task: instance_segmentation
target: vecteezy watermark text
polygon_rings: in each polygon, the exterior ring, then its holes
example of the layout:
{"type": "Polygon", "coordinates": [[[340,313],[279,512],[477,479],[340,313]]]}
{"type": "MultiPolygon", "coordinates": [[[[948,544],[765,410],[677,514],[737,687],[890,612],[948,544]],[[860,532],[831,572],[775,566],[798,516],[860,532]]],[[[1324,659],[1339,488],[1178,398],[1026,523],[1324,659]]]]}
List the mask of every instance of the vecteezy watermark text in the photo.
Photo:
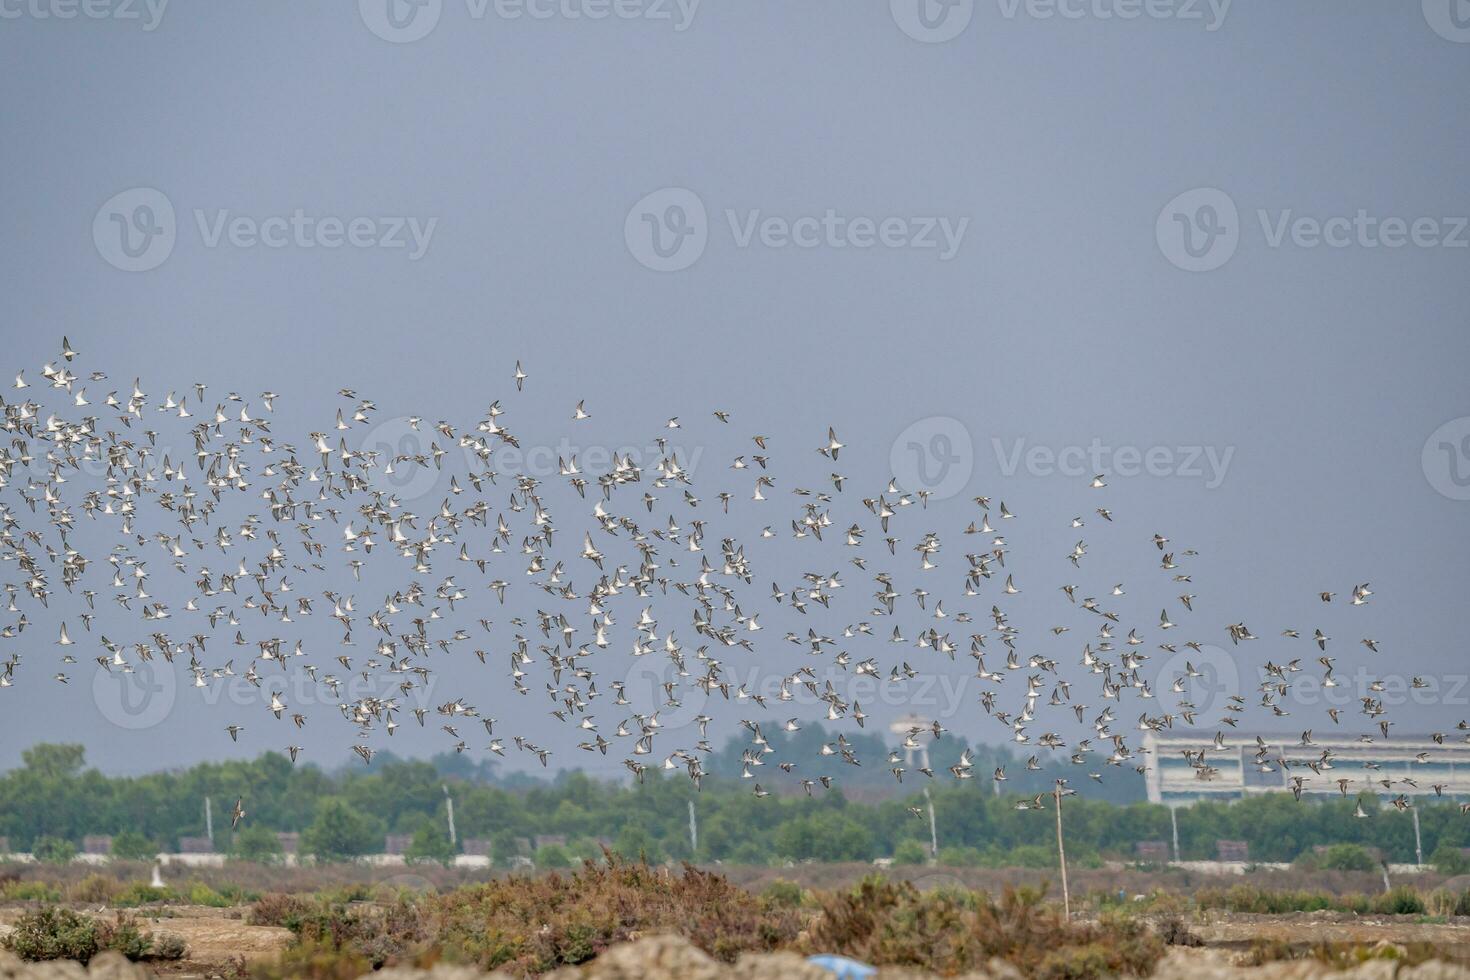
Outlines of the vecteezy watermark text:
{"type": "MultiPolygon", "coordinates": [[[[464,0],[465,13],[471,21],[482,21],[492,15],[503,21],[594,21],[613,20],[671,23],[675,32],[685,32],[692,24],[701,0],[464,0]]],[[[359,14],[364,25],[377,37],[393,43],[410,43],[427,37],[438,26],[445,8],[444,0],[358,0],[359,14]]]]}
{"type": "MultiPolygon", "coordinates": [[[[405,252],[408,261],[419,261],[427,251],[438,223],[438,217],[378,215],[343,216],[313,213],[298,207],[288,212],[260,216],[241,213],[228,208],[194,208],[192,214],[200,243],[207,249],[231,248],[238,249],[376,249],[405,252]]],[[[162,265],[174,251],[180,231],[174,205],[167,195],[155,188],[137,187],[116,194],[102,205],[95,214],[92,228],[94,244],[105,261],[124,271],[146,271],[162,265]]]]}
{"type": "MultiPolygon", "coordinates": [[[[1470,247],[1470,217],[1426,215],[1412,217],[1376,214],[1360,207],[1350,213],[1322,216],[1299,214],[1294,208],[1258,209],[1254,213],[1263,241],[1268,248],[1330,249],[1462,249],[1470,247]]],[[[1232,197],[1218,188],[1201,187],[1177,195],[1160,212],[1156,220],[1156,240],[1161,251],[1172,264],[1187,271],[1204,272],[1220,268],[1234,256],[1249,224],[1244,222],[1232,197]]]]}
{"type": "Polygon", "coordinates": [[[1100,475],[1126,478],[1139,476],[1168,477],[1203,480],[1207,489],[1217,489],[1223,481],[1235,451],[1235,446],[1220,447],[1204,445],[1155,446],[1109,445],[1096,437],[1086,445],[1071,445],[1060,448],[1029,443],[1023,438],[1013,439],[1008,446],[1001,438],[992,437],[992,446],[998,467],[1003,476],[1010,477],[1023,469],[1029,475],[1043,477],[1057,475],[1076,479],[1100,475]]]}
{"type": "Polygon", "coordinates": [[[14,20],[29,19],[39,21],[67,21],[79,19],[98,21],[138,22],[144,32],[151,32],[159,26],[170,0],[0,0],[0,20],[14,20]]]}
{"type": "MultiPolygon", "coordinates": [[[[833,208],[793,216],[768,214],[759,208],[728,209],[723,212],[731,240],[736,248],[866,250],[872,249],[934,251],[940,261],[951,261],[959,251],[970,222],[969,217],[891,215],[879,217],[848,214],[833,208]]],[[[698,194],[686,188],[666,187],[645,196],[631,208],[625,220],[624,238],[629,251],[643,266],[658,271],[679,271],[692,265],[703,255],[711,234],[707,208],[698,194]]]]}
{"type": "MultiPolygon", "coordinates": [[[[1202,24],[1207,32],[1216,32],[1223,26],[1233,0],[996,0],[998,11],[1004,20],[1067,21],[1093,20],[1098,22],[1149,20],[1202,24]]],[[[976,0],[890,0],[890,14],[899,28],[912,39],[927,43],[941,43],[955,38],[966,30],[974,16],[976,0]]]]}

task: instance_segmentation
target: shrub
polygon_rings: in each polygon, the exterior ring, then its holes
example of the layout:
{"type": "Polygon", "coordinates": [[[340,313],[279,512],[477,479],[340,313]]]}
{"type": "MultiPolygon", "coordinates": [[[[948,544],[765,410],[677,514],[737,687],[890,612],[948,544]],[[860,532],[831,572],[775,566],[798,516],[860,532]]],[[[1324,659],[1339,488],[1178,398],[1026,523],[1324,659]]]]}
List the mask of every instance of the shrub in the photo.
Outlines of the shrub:
{"type": "Polygon", "coordinates": [[[145,958],[151,950],[152,940],[150,935],[142,932],[131,917],[121,915],[113,922],[100,921],[95,922],[98,948],[114,950],[121,953],[129,960],[136,961],[145,958]]]}
{"type": "Polygon", "coordinates": [[[804,892],[801,886],[794,882],[779,879],[767,885],[760,894],[760,898],[765,905],[772,908],[797,908],[803,903],[804,892]]]}
{"type": "Polygon", "coordinates": [[[3,946],[23,959],[30,961],[69,959],[87,964],[99,950],[96,922],[90,918],[63,908],[46,907],[25,913],[17,920],[13,932],[3,939],[3,946]]]}
{"type": "Polygon", "coordinates": [[[302,922],[315,911],[314,903],[291,894],[271,893],[263,896],[255,902],[247,916],[247,923],[251,925],[283,927],[299,933],[302,922]]]}
{"type": "Polygon", "coordinates": [[[187,952],[187,944],[181,936],[171,933],[159,933],[154,935],[152,948],[149,954],[149,959],[164,961],[175,961],[183,959],[187,952]]]}
{"type": "Polygon", "coordinates": [[[25,901],[58,902],[63,901],[63,894],[58,888],[41,881],[11,881],[0,889],[0,896],[9,901],[25,901]]]}
{"type": "Polygon", "coordinates": [[[822,896],[822,914],[811,923],[803,946],[809,951],[836,952],[878,966],[913,966],[945,975],[983,969],[992,957],[1004,958],[1029,976],[1059,980],[1063,978],[1149,974],[1163,953],[1163,942],[1136,922],[1108,918],[1098,925],[1066,922],[1056,907],[1042,904],[1040,892],[1008,890],[998,903],[985,894],[969,893],[966,899],[941,891],[921,893],[911,884],[870,877],[855,890],[822,896]]]}
{"type": "Polygon", "coordinates": [[[231,899],[203,882],[196,881],[190,883],[183,897],[189,904],[209,907],[224,908],[236,904],[231,899]]]}
{"type": "Polygon", "coordinates": [[[1400,886],[1380,896],[1375,900],[1374,911],[1382,914],[1411,915],[1423,915],[1426,909],[1423,899],[1416,890],[1405,886],[1400,886]]]}
{"type": "Polygon", "coordinates": [[[371,965],[361,954],[308,942],[287,949],[275,963],[256,967],[249,975],[256,980],[356,980],[371,971],[371,965]]]}
{"type": "Polygon", "coordinates": [[[113,905],[120,908],[134,908],[145,905],[169,901],[179,901],[181,897],[174,889],[167,887],[155,887],[143,882],[133,882],[117,894],[112,900],[113,905]]]}
{"type": "Polygon", "coordinates": [[[605,851],[605,863],[587,862],[573,874],[554,873],[534,878],[515,876],[425,899],[438,930],[432,938],[439,946],[488,969],[502,967],[513,973],[537,973],[585,961],[607,947],[638,933],[670,932],[680,934],[714,957],[728,962],[744,951],[771,951],[793,941],[801,919],[791,908],[771,906],[718,875],[685,864],[682,873],[673,873],[605,851]]]}
{"type": "Polygon", "coordinates": [[[72,901],[89,904],[104,904],[112,902],[122,889],[122,885],[115,879],[101,874],[90,874],[80,882],[68,889],[68,898],[72,901]]]}

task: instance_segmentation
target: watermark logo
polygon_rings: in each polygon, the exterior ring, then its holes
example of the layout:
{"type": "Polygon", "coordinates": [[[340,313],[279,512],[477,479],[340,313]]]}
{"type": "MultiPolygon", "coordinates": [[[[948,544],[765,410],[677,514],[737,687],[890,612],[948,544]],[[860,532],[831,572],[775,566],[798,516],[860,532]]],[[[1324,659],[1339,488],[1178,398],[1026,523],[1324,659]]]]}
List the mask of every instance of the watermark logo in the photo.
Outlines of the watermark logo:
{"type": "Polygon", "coordinates": [[[1422,8],[1425,19],[1434,32],[1445,39],[1458,43],[1470,43],[1470,0],[1422,0],[1422,8]]]}
{"type": "Polygon", "coordinates": [[[374,488],[403,502],[417,500],[432,491],[439,483],[444,457],[436,454],[436,439],[422,428],[426,423],[401,416],[386,420],[373,428],[362,440],[360,451],[376,455],[369,472],[369,481],[374,488]]]}
{"type": "Polygon", "coordinates": [[[1199,649],[1186,648],[1172,655],[1159,666],[1153,687],[1156,696],[1170,704],[1186,702],[1201,715],[1223,709],[1228,699],[1240,695],[1240,673],[1235,660],[1227,649],[1211,644],[1202,644],[1199,649]]]}
{"type": "MultiPolygon", "coordinates": [[[[1290,247],[1307,250],[1325,247],[1333,249],[1461,249],[1470,248],[1470,217],[1421,215],[1413,217],[1374,214],[1362,207],[1352,213],[1321,217],[1299,213],[1293,208],[1272,209],[1258,208],[1254,213],[1264,245],[1275,250],[1290,247]]],[[[1172,264],[1189,272],[1203,272],[1221,268],[1236,252],[1244,231],[1235,202],[1227,193],[1215,188],[1197,188],[1177,196],[1161,211],[1156,222],[1156,237],[1161,251],[1172,264]]]]}
{"type": "Polygon", "coordinates": [[[690,663],[687,676],[681,676],[681,671],[668,657],[647,655],[634,659],[623,680],[623,695],[630,703],[625,709],[651,717],[656,711],[658,726],[653,733],[679,731],[694,723],[705,710],[709,694],[694,675],[701,665],[690,663]]]}
{"type": "Polygon", "coordinates": [[[1143,476],[1160,478],[1173,477],[1203,481],[1205,489],[1217,489],[1223,482],[1235,452],[1235,446],[1218,447],[1210,445],[1147,446],[1124,445],[1112,446],[1095,437],[1086,445],[1074,444],[1057,449],[1051,446],[1029,443],[1023,438],[1013,439],[1008,447],[1000,437],[992,437],[992,447],[1000,473],[1008,478],[1022,471],[1033,477],[1063,476],[1074,480],[1096,476],[1128,478],[1143,476]]]}
{"type": "Polygon", "coordinates": [[[140,23],[144,32],[153,32],[161,22],[169,0],[0,0],[0,20],[15,20],[27,18],[39,21],[55,20],[70,21],[79,17],[89,20],[108,20],[140,23]]]}
{"type": "Polygon", "coordinates": [[[152,728],[165,720],[171,712],[177,696],[177,679],[169,666],[150,661],[141,661],[130,672],[116,666],[109,670],[99,665],[93,677],[92,689],[93,699],[102,716],[118,728],[135,731],[152,728]]]}
{"type": "Polygon", "coordinates": [[[973,17],[975,0],[890,0],[890,11],[894,21],[904,33],[915,40],[926,43],[940,43],[951,40],[964,32],[973,17]]]}
{"type": "MultiPolygon", "coordinates": [[[[682,33],[691,27],[701,0],[464,0],[465,13],[469,20],[479,22],[491,16],[504,21],[601,21],[611,18],[624,21],[670,22],[676,32],[682,33]]],[[[443,11],[443,0],[359,0],[359,13],[363,22],[375,36],[396,44],[412,43],[428,36],[439,24],[443,11]]]]}
{"type": "Polygon", "coordinates": [[[1045,21],[1056,19],[1076,21],[1086,19],[1100,21],[1148,19],[1203,23],[1206,31],[1212,33],[1222,28],[1233,0],[997,0],[1003,17],[1011,21],[1023,14],[1030,19],[1045,21]]]}
{"type": "Polygon", "coordinates": [[[177,240],[177,224],[173,204],[165,194],[153,188],[137,187],[117,193],[98,209],[93,222],[93,241],[101,257],[116,268],[130,272],[148,271],[159,266],[171,255],[177,240]]]}
{"type": "Polygon", "coordinates": [[[656,191],[640,199],[629,212],[625,221],[624,236],[629,251],[642,265],[654,271],[665,272],[678,271],[689,268],[701,257],[708,243],[709,230],[707,213],[702,199],[694,192],[685,188],[667,187],[656,191]]]}
{"type": "MultiPolygon", "coordinates": [[[[207,249],[231,248],[306,249],[403,250],[409,261],[417,261],[426,254],[437,226],[438,217],[316,215],[298,207],[286,213],[258,217],[223,208],[193,208],[192,214],[201,245],[207,249]]],[[[113,196],[100,207],[93,220],[93,241],[100,255],[112,266],[132,273],[155,269],[170,257],[178,241],[180,231],[173,204],[167,195],[153,188],[132,188],[113,196]]]]}
{"type": "Polygon", "coordinates": [[[1163,255],[1178,268],[1193,272],[1205,272],[1220,268],[1233,257],[1240,240],[1239,214],[1235,204],[1228,194],[1216,188],[1196,188],[1177,195],[1160,212],[1156,221],[1156,240],[1163,255]]]}
{"type": "Polygon", "coordinates": [[[423,39],[435,29],[442,15],[443,0],[358,0],[360,18],[372,33],[383,40],[398,44],[409,43],[423,39]]]}
{"type": "Polygon", "coordinates": [[[1421,465],[1426,478],[1433,489],[1444,497],[1459,501],[1470,500],[1470,417],[1461,417],[1446,422],[1433,432],[1425,442],[1421,455],[1421,465]]]}
{"type": "MultiPolygon", "coordinates": [[[[843,214],[830,207],[819,213],[788,216],[767,214],[758,208],[741,210],[727,207],[723,212],[733,246],[739,249],[758,247],[774,250],[852,249],[935,250],[940,261],[950,261],[958,253],[969,225],[969,217],[891,215],[882,217],[843,214]]],[[[624,228],[625,241],[631,253],[642,265],[659,272],[685,270],[703,254],[712,231],[703,199],[685,188],[666,188],[644,197],[628,212],[624,228]]]]}
{"type": "Polygon", "coordinates": [[[893,442],[890,452],[890,469],[899,485],[909,492],[926,492],[931,499],[944,500],[963,492],[968,485],[973,472],[974,448],[970,432],[962,422],[952,417],[932,416],[917,421],[905,428],[893,442]]]}

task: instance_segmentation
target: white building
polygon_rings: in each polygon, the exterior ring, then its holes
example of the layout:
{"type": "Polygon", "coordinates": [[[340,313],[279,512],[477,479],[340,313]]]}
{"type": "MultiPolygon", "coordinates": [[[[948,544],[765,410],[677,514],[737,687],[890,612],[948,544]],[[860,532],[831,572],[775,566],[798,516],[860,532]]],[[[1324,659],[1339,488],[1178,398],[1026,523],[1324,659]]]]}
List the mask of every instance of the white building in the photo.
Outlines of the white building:
{"type": "Polygon", "coordinates": [[[1445,800],[1470,800],[1470,743],[1448,738],[1441,746],[1425,735],[1362,739],[1356,735],[1312,734],[1311,744],[1303,745],[1300,733],[1293,735],[1227,731],[1218,745],[1213,732],[1173,730],[1145,733],[1142,744],[1147,756],[1146,788],[1149,802],[1182,806],[1199,800],[1225,800],[1266,793],[1289,792],[1295,778],[1302,779],[1302,794],[1342,796],[1344,784],[1348,797],[1367,792],[1383,796],[1435,796],[1437,784],[1445,800]]]}

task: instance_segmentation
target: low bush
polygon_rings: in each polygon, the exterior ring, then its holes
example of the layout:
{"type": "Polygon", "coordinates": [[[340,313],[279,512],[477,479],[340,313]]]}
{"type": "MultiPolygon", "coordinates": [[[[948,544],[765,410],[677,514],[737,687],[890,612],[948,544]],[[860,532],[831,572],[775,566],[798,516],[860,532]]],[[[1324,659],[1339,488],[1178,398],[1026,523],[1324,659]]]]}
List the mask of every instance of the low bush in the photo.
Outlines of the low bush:
{"type": "Polygon", "coordinates": [[[131,908],[163,902],[177,902],[185,900],[178,892],[169,887],[155,887],[143,882],[134,882],[121,889],[112,899],[112,905],[121,908],[131,908]]]}
{"type": "Polygon", "coordinates": [[[854,890],[821,896],[821,913],[811,924],[802,945],[809,952],[835,952],[878,966],[917,967],[946,975],[983,969],[993,957],[1005,960],[1030,977],[1052,980],[1079,977],[1147,975],[1164,953],[1163,942],[1138,923],[1105,916],[1098,925],[1067,922],[1057,907],[1043,903],[1041,891],[1008,889],[998,902],[984,894],[972,893],[966,902],[951,892],[920,892],[910,883],[870,878],[854,890]]]}
{"type": "Polygon", "coordinates": [[[271,893],[263,896],[253,904],[247,916],[247,921],[250,925],[283,927],[299,933],[303,921],[315,911],[315,902],[291,894],[271,893]]]}
{"type": "Polygon", "coordinates": [[[30,961],[69,959],[86,964],[99,952],[96,922],[90,918],[58,907],[45,907],[22,915],[15,925],[14,931],[3,939],[3,945],[22,959],[30,961]]]}
{"type": "Polygon", "coordinates": [[[157,959],[180,959],[185,955],[186,947],[181,937],[168,935],[155,936],[142,930],[130,916],[120,915],[113,920],[95,919],[64,908],[49,906],[25,913],[15,924],[14,931],[5,937],[2,945],[26,961],[69,959],[85,964],[103,950],[113,950],[133,961],[157,959]]]}
{"type": "Polygon", "coordinates": [[[717,959],[729,962],[745,951],[770,951],[794,941],[802,918],[789,906],[768,904],[719,875],[686,865],[680,874],[626,860],[608,851],[604,863],[588,862],[571,875],[555,873],[533,878],[513,876],[426,899],[437,927],[432,938],[449,956],[472,961],[484,968],[536,973],[588,960],[610,945],[638,933],[677,932],[717,959]]]}
{"type": "Polygon", "coordinates": [[[16,881],[7,882],[0,890],[0,894],[6,901],[17,902],[33,901],[44,902],[61,902],[64,897],[60,889],[41,881],[16,881]]]}

